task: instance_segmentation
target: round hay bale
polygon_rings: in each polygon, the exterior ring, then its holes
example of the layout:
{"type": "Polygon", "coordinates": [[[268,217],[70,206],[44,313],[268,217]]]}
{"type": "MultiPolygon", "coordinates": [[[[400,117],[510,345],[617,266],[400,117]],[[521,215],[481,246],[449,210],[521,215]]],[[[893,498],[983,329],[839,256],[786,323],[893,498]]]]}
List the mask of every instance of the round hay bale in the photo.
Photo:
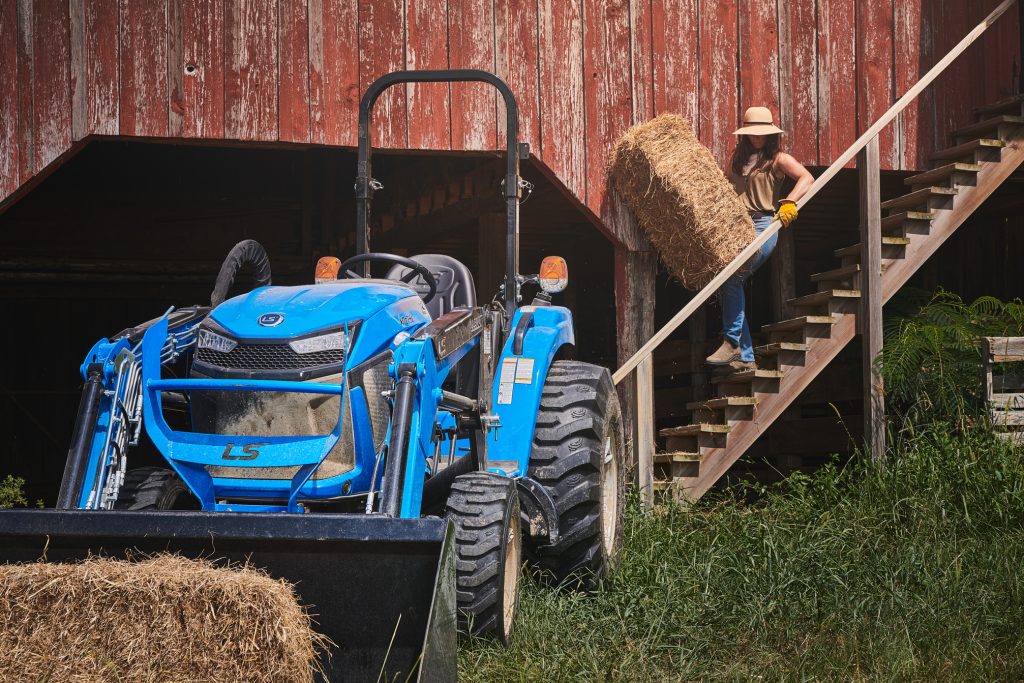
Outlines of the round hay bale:
{"type": "Polygon", "coordinates": [[[299,604],[291,585],[250,567],[222,568],[208,562],[163,555],[136,562],[97,558],[74,564],[45,563],[0,565],[0,669],[6,682],[66,681],[70,682],[133,681],[186,683],[240,681],[311,683],[320,670],[319,653],[327,647],[326,639],[313,631],[310,617],[299,604]]]}
{"type": "Polygon", "coordinates": [[[631,128],[617,142],[613,150],[610,166],[614,186],[636,216],[643,231],[657,250],[668,271],[688,289],[698,290],[708,283],[756,237],[752,222],[733,189],[710,153],[697,139],[684,119],[675,114],[664,114],[648,122],[631,128]]]}

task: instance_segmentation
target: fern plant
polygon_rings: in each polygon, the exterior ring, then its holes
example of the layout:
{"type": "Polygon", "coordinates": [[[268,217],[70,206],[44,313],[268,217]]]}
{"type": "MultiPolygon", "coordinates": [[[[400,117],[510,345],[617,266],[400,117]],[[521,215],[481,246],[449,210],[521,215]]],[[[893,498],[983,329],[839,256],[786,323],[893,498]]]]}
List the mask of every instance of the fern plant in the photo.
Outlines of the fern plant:
{"type": "Polygon", "coordinates": [[[887,306],[884,328],[884,347],[879,361],[886,388],[887,409],[896,419],[895,427],[901,431],[914,431],[923,424],[946,421],[961,431],[985,414],[981,366],[980,336],[1024,336],[1024,301],[1003,302],[994,297],[984,296],[967,305],[957,294],[940,289],[932,295],[923,290],[907,288],[887,306]]]}

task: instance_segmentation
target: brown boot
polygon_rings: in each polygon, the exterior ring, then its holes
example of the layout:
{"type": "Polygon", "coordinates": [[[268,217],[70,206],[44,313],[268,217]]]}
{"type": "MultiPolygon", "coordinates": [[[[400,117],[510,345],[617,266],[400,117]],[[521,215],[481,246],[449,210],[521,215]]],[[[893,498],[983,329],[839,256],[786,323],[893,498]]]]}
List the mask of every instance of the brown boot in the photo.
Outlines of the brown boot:
{"type": "Polygon", "coordinates": [[[724,339],[721,345],[716,351],[706,358],[706,363],[713,366],[727,365],[734,361],[740,360],[740,352],[738,347],[733,346],[728,339],[724,339]]]}

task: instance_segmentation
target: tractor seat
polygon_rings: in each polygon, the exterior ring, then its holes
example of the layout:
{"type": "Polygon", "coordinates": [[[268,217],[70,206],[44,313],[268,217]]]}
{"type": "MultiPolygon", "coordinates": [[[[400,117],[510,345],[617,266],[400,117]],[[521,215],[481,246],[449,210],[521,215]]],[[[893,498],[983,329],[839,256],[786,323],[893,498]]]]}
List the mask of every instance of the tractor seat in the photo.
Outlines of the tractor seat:
{"type": "MultiPolygon", "coordinates": [[[[450,256],[438,254],[421,254],[407,257],[427,267],[433,274],[437,282],[437,290],[433,299],[425,304],[432,318],[435,319],[457,307],[476,307],[475,287],[472,275],[466,266],[450,256]]],[[[398,280],[409,273],[410,269],[396,264],[388,273],[386,277],[390,280],[398,280]]],[[[408,284],[422,296],[430,290],[420,275],[408,284]]]]}

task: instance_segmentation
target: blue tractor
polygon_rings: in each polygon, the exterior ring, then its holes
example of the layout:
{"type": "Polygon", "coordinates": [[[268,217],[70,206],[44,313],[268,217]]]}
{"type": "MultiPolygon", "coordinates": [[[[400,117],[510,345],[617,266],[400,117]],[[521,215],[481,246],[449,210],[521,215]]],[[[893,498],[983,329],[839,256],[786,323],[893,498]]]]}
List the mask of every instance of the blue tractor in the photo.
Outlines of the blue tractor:
{"type": "Polygon", "coordinates": [[[550,580],[590,588],[610,567],[621,538],[623,429],[618,401],[607,369],[574,360],[573,314],[551,300],[568,282],[564,260],[546,258],[539,275],[520,276],[518,258],[519,161],[529,150],[517,142],[517,109],[509,87],[492,73],[469,71],[393,72],[372,84],[362,99],[359,120],[356,255],[343,262],[321,258],[314,285],[272,286],[268,256],[251,239],[237,244],[221,268],[209,306],[184,307],[95,343],[82,365],[83,394],[56,511],[4,511],[0,516],[0,561],[34,561],[45,546],[49,561],[71,561],[90,553],[166,550],[227,560],[245,559],[295,583],[302,600],[314,607],[319,628],[339,646],[329,664],[332,679],[392,678],[415,672],[420,680],[453,678],[456,628],[508,641],[515,616],[520,565],[528,561],[550,580]],[[371,175],[370,114],[380,92],[397,83],[483,80],[501,91],[507,110],[507,172],[502,184],[507,206],[507,270],[492,302],[479,304],[469,269],[452,257],[434,253],[407,257],[370,251],[369,214],[373,192],[381,188],[371,175]],[[230,300],[225,297],[241,270],[251,270],[255,288],[230,300]],[[136,446],[149,440],[164,462],[137,466],[136,446]],[[530,282],[538,294],[523,306],[521,287],[530,282]]]}

